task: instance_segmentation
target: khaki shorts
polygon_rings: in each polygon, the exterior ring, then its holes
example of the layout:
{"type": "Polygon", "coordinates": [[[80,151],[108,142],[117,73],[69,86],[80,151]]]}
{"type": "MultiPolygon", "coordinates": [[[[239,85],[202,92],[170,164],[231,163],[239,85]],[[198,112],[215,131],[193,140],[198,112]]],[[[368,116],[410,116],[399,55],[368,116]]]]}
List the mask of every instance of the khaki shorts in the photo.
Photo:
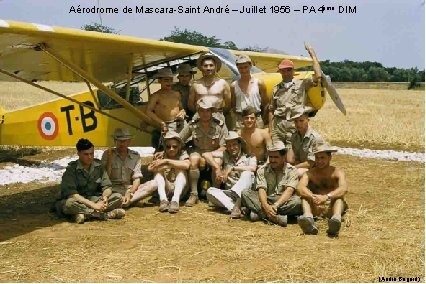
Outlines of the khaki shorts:
{"type": "MultiPolygon", "coordinates": [[[[331,218],[333,214],[333,210],[334,202],[337,200],[333,201],[328,200],[324,203],[326,204],[316,205],[310,202],[310,204],[313,216],[318,217],[326,218],[331,218]]],[[[345,200],[343,199],[339,199],[342,200],[344,204],[343,207],[343,213],[345,213],[348,208],[348,206],[345,200]]]]}

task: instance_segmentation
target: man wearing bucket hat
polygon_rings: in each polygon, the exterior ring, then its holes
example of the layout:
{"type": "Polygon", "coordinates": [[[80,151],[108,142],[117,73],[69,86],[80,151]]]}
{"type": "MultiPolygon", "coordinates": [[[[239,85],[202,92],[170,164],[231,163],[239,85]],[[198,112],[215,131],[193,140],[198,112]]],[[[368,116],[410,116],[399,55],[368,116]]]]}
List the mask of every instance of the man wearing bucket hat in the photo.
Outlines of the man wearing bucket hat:
{"type": "MultiPolygon", "coordinates": [[[[280,83],[274,88],[269,109],[269,129],[270,129],[273,141],[281,140],[286,144],[287,149],[291,149],[291,144],[290,142],[291,136],[296,130],[293,121],[296,116],[300,114],[301,109],[300,106],[305,106],[307,101],[307,91],[316,84],[318,79],[321,75],[321,73],[317,74],[317,68],[314,69],[315,75],[311,78],[306,78],[302,80],[294,78],[294,64],[291,60],[283,59],[278,66],[278,71],[282,77],[282,82],[280,83]]],[[[293,151],[288,151],[289,161],[294,159],[291,155],[293,151]]],[[[319,63],[314,61],[314,66],[319,66],[319,63]]]]}
{"type": "Polygon", "coordinates": [[[308,170],[314,166],[315,162],[315,156],[313,152],[316,144],[323,144],[326,142],[319,133],[312,128],[309,124],[309,109],[301,107],[303,109],[298,111],[299,114],[295,116],[294,121],[296,132],[292,134],[291,141],[292,148],[294,155],[294,161],[291,162],[297,169],[298,174],[299,178],[308,170]]]}
{"type": "Polygon", "coordinates": [[[165,148],[163,157],[152,161],[148,166],[148,170],[155,173],[154,179],[146,182],[140,186],[137,190],[132,192],[131,204],[152,195],[157,191],[160,199],[160,206],[159,211],[162,212],[177,213],[179,210],[179,201],[183,195],[184,196],[187,189],[187,181],[186,172],[189,168],[189,164],[188,155],[183,148],[183,144],[179,134],[173,131],[168,131],[164,137],[165,148]],[[171,202],[169,200],[171,196],[171,202]]]}
{"type": "Polygon", "coordinates": [[[191,136],[194,147],[190,152],[190,162],[189,179],[191,191],[191,195],[185,205],[190,207],[195,205],[198,201],[198,180],[200,176],[200,169],[207,163],[212,167],[213,180],[216,175],[216,172],[220,170],[220,165],[223,152],[225,149],[225,138],[228,132],[224,122],[212,116],[214,107],[211,101],[206,98],[201,98],[197,103],[197,108],[198,118],[193,120],[184,128],[180,134],[181,139],[186,142],[191,136]]]}
{"type": "Polygon", "coordinates": [[[122,196],[118,193],[113,193],[111,187],[112,185],[106,171],[99,160],[94,159],[94,146],[89,140],[81,138],[76,144],[77,152],[79,159],[69,163],[62,177],[61,186],[61,199],[55,203],[56,209],[60,215],[64,214],[73,217],[76,223],[81,224],[87,220],[93,218],[104,220],[111,219],[117,219],[125,217],[125,211],[121,209],[122,201],[122,196]]]}
{"type": "Polygon", "coordinates": [[[154,148],[158,148],[159,141],[162,133],[164,133],[168,130],[172,130],[179,133],[183,128],[185,123],[184,116],[185,118],[185,111],[182,106],[181,97],[179,92],[172,90],[173,80],[174,76],[170,68],[163,68],[153,77],[157,79],[161,86],[160,90],[152,94],[152,95],[149,99],[146,111],[150,117],[157,125],[157,129],[152,135],[152,145],[154,148]]]}
{"type": "Polygon", "coordinates": [[[191,65],[186,63],[179,65],[177,71],[178,77],[177,75],[178,81],[178,82],[173,85],[172,88],[174,91],[178,91],[181,95],[182,105],[186,113],[187,122],[191,120],[194,114],[189,108],[188,105],[189,92],[191,84],[190,83],[192,79],[194,74],[196,74],[196,71],[192,69],[191,65]]]}
{"type": "Polygon", "coordinates": [[[284,227],[287,226],[287,220],[289,215],[299,215],[302,213],[301,206],[301,200],[295,193],[296,186],[298,181],[296,169],[286,164],[286,147],[280,140],[268,147],[269,162],[257,170],[256,185],[254,189],[246,190],[242,192],[242,204],[247,207],[250,220],[255,221],[262,219],[266,220],[284,227]]]}
{"type": "Polygon", "coordinates": [[[114,140],[115,148],[110,148],[103,153],[102,158],[102,163],[105,168],[112,183],[113,192],[119,192],[123,197],[123,207],[126,207],[130,205],[131,192],[136,190],[140,184],[140,180],[142,176],[141,169],[141,161],[139,153],[129,148],[133,136],[127,128],[116,128],[112,136],[114,140]]]}
{"type": "Polygon", "coordinates": [[[215,117],[225,122],[224,110],[226,112],[230,110],[231,102],[230,87],[226,81],[217,77],[217,73],[221,68],[222,63],[216,55],[206,54],[199,57],[197,61],[197,68],[201,71],[203,76],[199,79],[194,81],[190,89],[189,102],[189,109],[196,112],[196,103],[199,99],[204,98],[210,101],[210,102],[215,108],[215,117]]]}
{"type": "Polygon", "coordinates": [[[257,127],[264,128],[264,123],[262,117],[264,108],[268,103],[268,98],[266,92],[266,87],[263,80],[253,77],[252,76],[250,71],[252,66],[252,62],[249,56],[245,55],[238,55],[236,61],[236,65],[240,74],[240,79],[231,83],[231,105],[233,110],[236,114],[236,125],[235,129],[240,129],[242,126],[242,116],[241,114],[243,110],[249,107],[253,107],[256,111],[255,116],[256,114],[257,127]]]}
{"type": "Polygon", "coordinates": [[[297,190],[302,199],[303,215],[298,218],[298,222],[304,233],[305,234],[318,234],[318,229],[313,218],[316,217],[324,217],[328,218],[328,227],[327,234],[332,237],[338,236],[341,225],[341,218],[348,206],[343,198],[347,192],[347,184],[344,171],[340,169],[330,165],[332,153],[338,151],[334,148],[326,144],[317,144],[314,149],[315,161],[315,167],[311,169],[303,175],[297,186],[297,190]]]}
{"type": "Polygon", "coordinates": [[[222,170],[216,172],[216,179],[221,183],[225,183],[225,191],[219,188],[211,187],[207,190],[207,199],[214,205],[222,208],[226,208],[231,215],[231,218],[241,218],[241,191],[250,189],[254,181],[254,174],[256,170],[257,162],[255,156],[248,154],[245,141],[234,131],[229,131],[228,135],[225,139],[226,143],[226,149],[223,154],[223,165],[222,170]]]}

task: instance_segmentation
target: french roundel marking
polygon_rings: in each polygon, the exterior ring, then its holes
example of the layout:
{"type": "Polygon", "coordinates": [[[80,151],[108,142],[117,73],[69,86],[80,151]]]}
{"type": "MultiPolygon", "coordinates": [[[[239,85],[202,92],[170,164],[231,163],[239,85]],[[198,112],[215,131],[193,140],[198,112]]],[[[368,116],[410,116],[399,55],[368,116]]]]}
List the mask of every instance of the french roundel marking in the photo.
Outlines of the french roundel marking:
{"type": "Polygon", "coordinates": [[[39,132],[42,137],[43,138],[47,140],[53,140],[57,136],[59,128],[58,121],[55,115],[51,112],[44,112],[40,117],[38,121],[38,128],[39,132]]]}

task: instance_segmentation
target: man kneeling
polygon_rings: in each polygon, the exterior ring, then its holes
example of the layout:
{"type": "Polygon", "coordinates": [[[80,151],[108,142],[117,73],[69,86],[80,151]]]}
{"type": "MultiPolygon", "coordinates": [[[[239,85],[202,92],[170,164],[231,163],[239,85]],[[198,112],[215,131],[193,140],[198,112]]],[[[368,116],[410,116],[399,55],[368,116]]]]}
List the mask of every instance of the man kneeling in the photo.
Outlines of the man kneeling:
{"type": "Polygon", "coordinates": [[[338,150],[325,144],[316,145],[314,152],[315,156],[315,167],[311,169],[303,175],[297,187],[298,192],[302,199],[303,215],[298,218],[298,222],[304,233],[305,234],[312,234],[316,235],[318,231],[313,218],[315,216],[331,218],[328,221],[328,229],[327,234],[332,237],[337,236],[341,226],[341,216],[347,208],[347,204],[344,200],[344,196],[347,191],[346,179],[343,170],[330,166],[331,157],[331,153],[338,150]]]}
{"type": "Polygon", "coordinates": [[[187,188],[187,180],[186,171],[190,168],[189,155],[182,149],[183,145],[180,135],[173,131],[169,131],[164,135],[165,148],[164,157],[160,159],[155,160],[148,165],[148,170],[155,173],[154,179],[140,186],[136,192],[132,192],[133,196],[130,202],[135,202],[153,194],[157,189],[160,199],[160,204],[159,211],[162,212],[177,213],[179,210],[179,201],[182,195],[184,195],[187,188]],[[168,196],[172,197],[170,203],[168,196]]]}
{"type": "Polygon", "coordinates": [[[277,141],[268,147],[268,152],[269,162],[262,166],[257,170],[256,185],[255,190],[250,189],[242,192],[242,204],[250,210],[249,214],[251,221],[257,221],[261,219],[265,219],[284,227],[287,226],[287,219],[288,215],[299,215],[302,213],[301,208],[301,201],[299,197],[294,194],[298,179],[296,169],[286,163],[286,155],[287,153],[285,145],[281,141],[277,141]]]}
{"type": "Polygon", "coordinates": [[[245,141],[234,131],[229,131],[228,135],[225,139],[226,143],[226,149],[223,155],[223,166],[222,170],[216,172],[216,179],[218,184],[225,183],[226,190],[218,189],[220,188],[210,187],[207,191],[207,200],[216,206],[227,208],[231,214],[231,218],[241,218],[241,213],[240,209],[241,201],[241,191],[250,189],[254,181],[254,173],[256,170],[257,161],[255,156],[248,154],[245,141]]]}
{"type": "Polygon", "coordinates": [[[122,205],[122,196],[118,193],[112,193],[112,185],[106,171],[99,160],[94,159],[94,146],[88,139],[80,139],[76,145],[78,155],[79,159],[69,163],[63,175],[61,183],[61,199],[55,205],[58,213],[73,216],[76,223],[84,223],[85,219],[92,218],[98,218],[102,220],[111,219],[118,219],[125,216],[125,210],[120,208],[122,205]]]}

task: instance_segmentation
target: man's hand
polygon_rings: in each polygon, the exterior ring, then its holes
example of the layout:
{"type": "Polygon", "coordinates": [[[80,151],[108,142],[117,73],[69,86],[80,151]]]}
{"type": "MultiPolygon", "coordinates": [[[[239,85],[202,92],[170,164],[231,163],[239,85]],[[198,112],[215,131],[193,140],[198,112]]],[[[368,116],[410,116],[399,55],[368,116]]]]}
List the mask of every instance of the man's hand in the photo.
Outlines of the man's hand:
{"type": "Polygon", "coordinates": [[[263,210],[269,220],[274,221],[276,219],[277,213],[273,207],[270,205],[268,204],[263,207],[263,210]]]}
{"type": "Polygon", "coordinates": [[[176,119],[183,120],[185,117],[186,113],[184,109],[183,109],[176,115],[176,119]]]}
{"type": "Polygon", "coordinates": [[[168,131],[168,127],[166,123],[164,122],[162,122],[161,125],[161,132],[163,135],[167,133],[168,131]]]}
{"type": "Polygon", "coordinates": [[[159,151],[161,152],[156,152],[154,155],[154,160],[162,159],[164,155],[164,151],[159,151]]]}
{"type": "Polygon", "coordinates": [[[93,209],[101,212],[106,210],[107,208],[107,204],[109,203],[107,203],[103,200],[99,200],[98,202],[94,203],[93,203],[92,207],[93,209]]]}
{"type": "Polygon", "coordinates": [[[130,190],[127,190],[125,194],[122,198],[122,206],[124,207],[128,207],[130,204],[131,197],[131,193],[130,190]]]}
{"type": "Polygon", "coordinates": [[[312,197],[314,204],[318,205],[325,204],[328,198],[327,195],[325,195],[313,194],[313,199],[312,197]]]}

